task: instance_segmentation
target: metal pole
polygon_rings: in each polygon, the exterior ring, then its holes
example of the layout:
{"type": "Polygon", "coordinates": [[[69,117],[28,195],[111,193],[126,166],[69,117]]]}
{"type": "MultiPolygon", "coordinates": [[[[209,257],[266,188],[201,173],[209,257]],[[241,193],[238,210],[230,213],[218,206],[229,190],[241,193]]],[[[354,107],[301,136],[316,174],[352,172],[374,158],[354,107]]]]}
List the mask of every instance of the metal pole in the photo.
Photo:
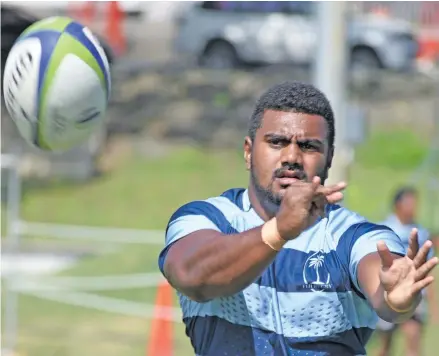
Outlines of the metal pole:
{"type": "MultiPolygon", "coordinates": [[[[439,103],[437,99],[434,102],[433,133],[433,142],[431,155],[432,157],[431,166],[427,168],[427,173],[429,170],[428,188],[429,186],[427,197],[428,201],[427,206],[427,210],[429,213],[428,219],[428,223],[431,229],[437,229],[435,218],[438,216],[437,213],[439,203],[438,199],[439,185],[439,180],[437,177],[437,171],[436,162],[439,162],[439,103]]],[[[435,97],[437,98],[439,94],[439,76],[437,75],[433,77],[436,81],[435,89],[436,93],[435,97]]]]}
{"type": "Polygon", "coordinates": [[[322,1],[317,3],[317,14],[318,38],[317,53],[315,61],[314,83],[319,89],[323,91],[330,101],[334,111],[336,136],[335,142],[336,152],[330,172],[328,182],[336,182],[347,179],[347,171],[349,164],[353,158],[353,151],[351,146],[347,143],[346,104],[347,47],[346,44],[346,11],[347,7],[345,1],[322,1]]]}
{"type": "MultiPolygon", "coordinates": [[[[19,251],[20,236],[18,228],[21,194],[21,184],[19,175],[17,171],[17,162],[14,156],[8,169],[9,171],[7,185],[7,216],[6,245],[10,254],[14,257],[19,251]]],[[[6,283],[4,325],[4,342],[6,355],[13,354],[16,348],[17,338],[18,305],[17,294],[13,289],[14,271],[6,279],[6,283]]]]}

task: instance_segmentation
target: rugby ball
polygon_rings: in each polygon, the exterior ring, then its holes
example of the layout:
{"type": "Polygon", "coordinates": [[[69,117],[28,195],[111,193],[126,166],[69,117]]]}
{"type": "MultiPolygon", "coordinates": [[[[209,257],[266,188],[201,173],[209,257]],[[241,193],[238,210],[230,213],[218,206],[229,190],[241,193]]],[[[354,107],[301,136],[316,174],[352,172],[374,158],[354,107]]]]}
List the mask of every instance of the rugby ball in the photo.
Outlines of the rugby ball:
{"type": "Polygon", "coordinates": [[[50,17],[33,24],[25,30],[15,42],[8,56],[5,66],[3,78],[3,93],[6,107],[23,138],[31,145],[47,151],[64,151],[82,143],[103,123],[111,91],[111,80],[109,66],[105,53],[99,42],[89,29],[67,17],[50,17]]]}

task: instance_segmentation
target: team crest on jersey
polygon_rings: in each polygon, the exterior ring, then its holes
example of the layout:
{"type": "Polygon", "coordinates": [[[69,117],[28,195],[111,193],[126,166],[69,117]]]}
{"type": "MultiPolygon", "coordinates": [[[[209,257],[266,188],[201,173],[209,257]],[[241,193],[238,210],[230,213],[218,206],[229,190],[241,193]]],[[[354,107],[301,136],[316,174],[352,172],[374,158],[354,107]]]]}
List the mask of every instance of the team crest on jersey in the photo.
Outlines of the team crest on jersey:
{"type": "Polygon", "coordinates": [[[303,276],[304,284],[302,285],[302,289],[308,289],[312,291],[322,291],[332,289],[331,276],[326,265],[325,257],[326,259],[327,255],[321,250],[314,253],[308,257],[304,264],[303,271],[303,276]]]}

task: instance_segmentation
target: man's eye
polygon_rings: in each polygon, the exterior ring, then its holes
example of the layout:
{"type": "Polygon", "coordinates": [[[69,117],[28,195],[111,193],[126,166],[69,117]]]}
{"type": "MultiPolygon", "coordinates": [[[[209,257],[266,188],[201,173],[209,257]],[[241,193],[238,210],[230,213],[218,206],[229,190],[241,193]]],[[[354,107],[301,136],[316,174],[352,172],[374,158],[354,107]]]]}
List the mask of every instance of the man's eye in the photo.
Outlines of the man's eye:
{"type": "Polygon", "coordinates": [[[318,150],[318,146],[317,148],[316,146],[309,143],[303,143],[301,146],[302,149],[305,150],[318,150]]]}
{"type": "Polygon", "coordinates": [[[271,140],[270,141],[270,145],[275,146],[277,147],[285,145],[284,144],[284,140],[280,139],[273,139],[271,140]]]}

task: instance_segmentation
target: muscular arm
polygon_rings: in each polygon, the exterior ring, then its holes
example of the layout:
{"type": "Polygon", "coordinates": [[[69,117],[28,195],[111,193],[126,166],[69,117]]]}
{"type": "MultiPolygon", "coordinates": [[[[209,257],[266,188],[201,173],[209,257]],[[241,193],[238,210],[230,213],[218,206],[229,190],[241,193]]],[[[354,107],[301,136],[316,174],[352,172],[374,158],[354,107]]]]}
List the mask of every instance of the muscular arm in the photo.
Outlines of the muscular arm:
{"type": "Polygon", "coordinates": [[[240,291],[253,282],[275,258],[276,252],[263,242],[261,235],[261,226],[238,234],[226,235],[214,230],[199,230],[188,235],[174,243],[170,248],[167,254],[164,267],[164,272],[171,285],[185,295],[194,300],[201,302],[207,301],[214,298],[231,295],[240,291]]]}
{"type": "Polygon", "coordinates": [[[380,273],[382,266],[382,259],[378,251],[377,243],[380,241],[385,242],[388,249],[388,258],[389,262],[400,258],[406,254],[406,250],[399,237],[388,227],[381,225],[365,223],[363,227],[357,228],[350,238],[350,271],[352,280],[355,286],[362,292],[378,315],[383,319],[389,322],[398,323],[408,319],[412,315],[414,308],[406,313],[396,313],[389,307],[384,297],[384,290],[380,280],[380,273]]]}
{"type": "MultiPolygon", "coordinates": [[[[414,304],[412,309],[405,313],[397,313],[390,308],[384,298],[384,290],[380,282],[379,275],[381,267],[381,260],[378,253],[371,253],[360,260],[358,267],[358,281],[362,290],[366,295],[367,298],[378,315],[381,318],[389,322],[396,323],[400,323],[409,319],[413,314],[418,304],[419,303],[414,304]]],[[[394,259],[401,258],[401,256],[395,254],[391,254],[394,259]]]]}
{"type": "MultiPolygon", "coordinates": [[[[273,238],[275,245],[278,241],[282,245],[282,236],[288,236],[289,239],[297,237],[301,232],[316,221],[317,217],[323,215],[325,206],[328,201],[334,203],[343,198],[341,191],[345,187],[344,183],[328,187],[321,187],[319,178],[315,177],[312,183],[299,183],[291,185],[287,190],[275,219],[261,226],[239,233],[233,227],[226,216],[233,220],[234,215],[226,208],[222,211],[214,204],[207,202],[192,202],[178,209],[171,218],[167,228],[166,239],[167,248],[159,257],[160,268],[173,287],[192,299],[201,302],[216,298],[235,294],[251,284],[275,258],[276,252],[262,240],[262,231],[265,238],[273,238]]],[[[217,205],[225,204],[218,200],[217,205]]]]}

